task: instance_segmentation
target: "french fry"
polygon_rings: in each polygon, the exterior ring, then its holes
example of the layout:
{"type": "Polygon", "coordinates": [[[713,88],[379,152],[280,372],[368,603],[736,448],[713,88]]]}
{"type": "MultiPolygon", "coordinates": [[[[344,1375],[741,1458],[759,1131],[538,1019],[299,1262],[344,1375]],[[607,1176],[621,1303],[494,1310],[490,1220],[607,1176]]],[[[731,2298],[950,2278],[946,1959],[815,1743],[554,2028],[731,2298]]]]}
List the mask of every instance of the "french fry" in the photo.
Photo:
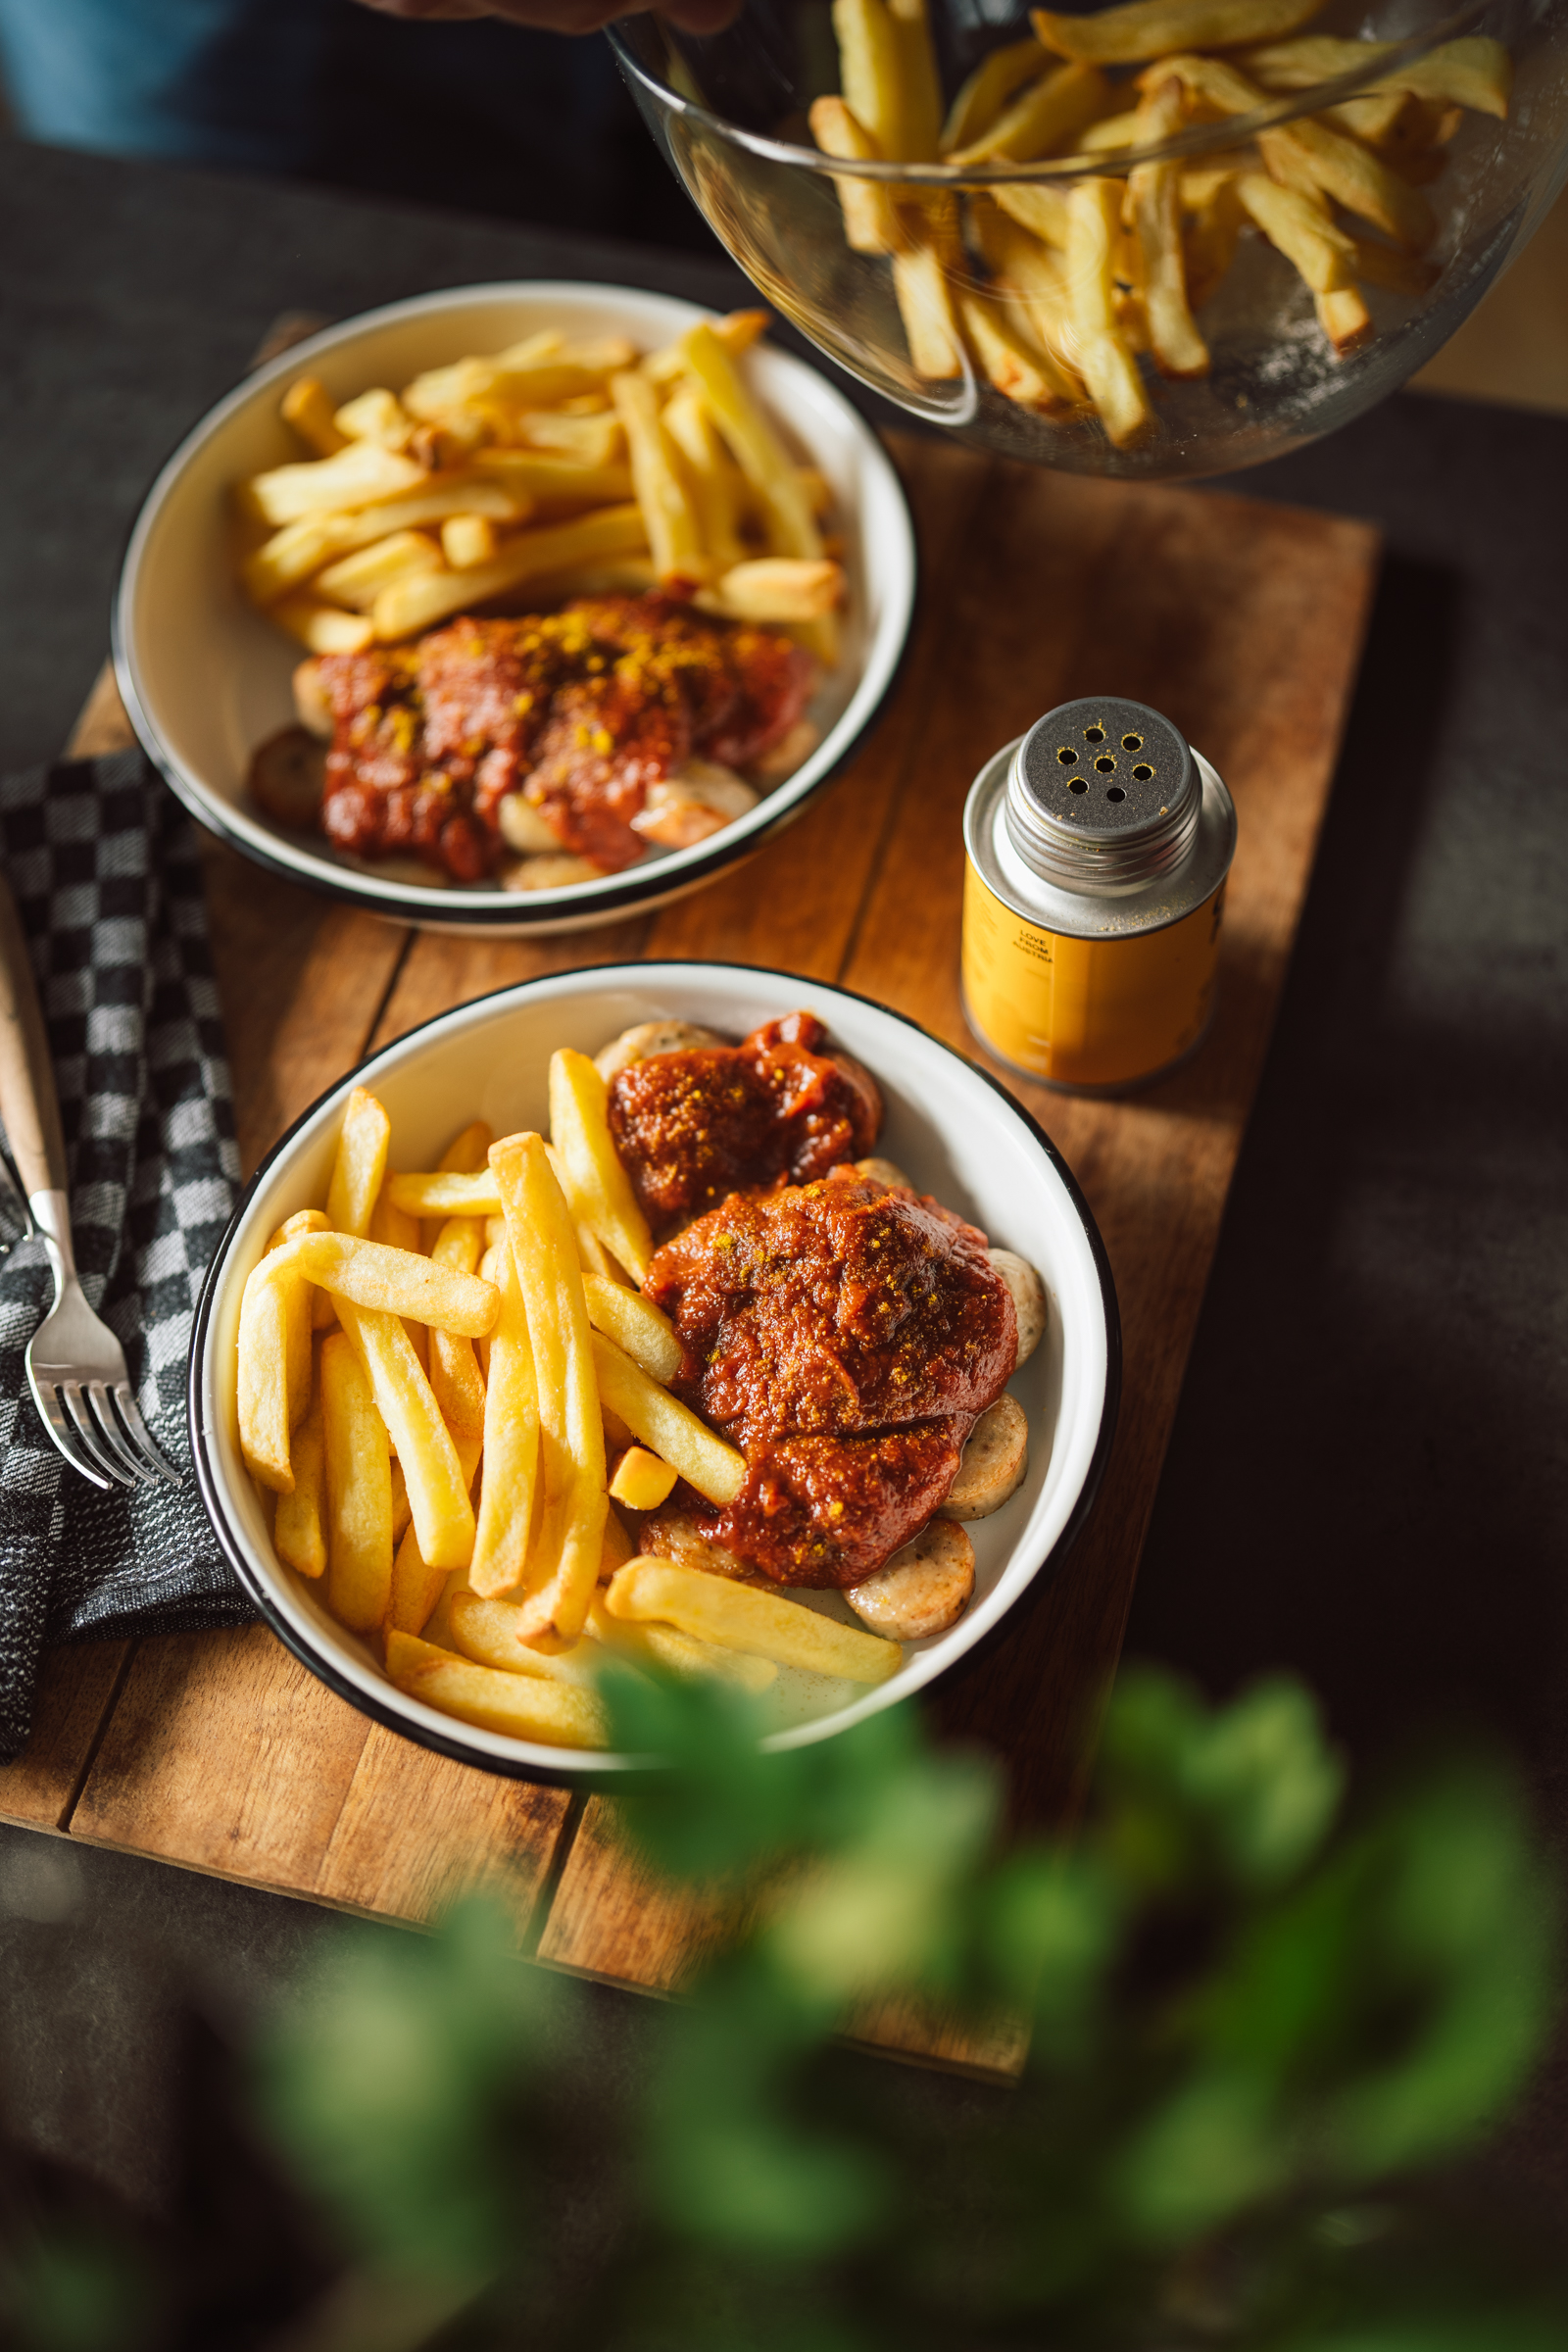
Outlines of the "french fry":
{"type": "Polygon", "coordinates": [[[1074,390],[1042,346],[1012,317],[998,289],[985,295],[975,290],[960,293],[959,310],[965,333],[992,385],[1007,399],[1042,414],[1058,414],[1074,405],[1074,390]]]}
{"type": "Polygon", "coordinates": [[[697,514],[702,543],[715,573],[722,574],[747,559],[747,549],[739,531],[745,503],[745,485],[694,384],[682,383],[668,398],[661,421],[684,462],[687,481],[697,514]]]}
{"type": "MultiPolygon", "coordinates": [[[[470,1338],[434,1327],[429,1334],[429,1377],[436,1403],[454,1438],[482,1438],[485,1420],[485,1388],[470,1338]]],[[[480,1255],[482,1229],[476,1218],[454,1218],[444,1222],[430,1254],[432,1262],[448,1270],[473,1275],[480,1255]]]]}
{"type": "Polygon", "coordinates": [[[1049,248],[1010,217],[998,217],[988,238],[988,259],[1008,290],[1016,295],[1037,340],[1050,356],[1069,390],[1078,398],[1082,374],[1079,340],[1073,320],[1065,271],[1065,257],[1049,248]]]}
{"type": "Polygon", "coordinates": [[[373,641],[373,628],[368,616],[355,614],[305,591],[281,598],[270,607],[270,616],[312,654],[353,653],[362,651],[373,641]]]}
{"type": "Polygon", "coordinates": [[[939,141],[939,153],[944,159],[981,138],[1019,90],[1046,73],[1053,63],[1052,55],[1032,36],[991,52],[972,72],[956,93],[943,126],[939,141]]]}
{"type": "Polygon", "coordinates": [[[601,1584],[607,1583],[614,1570],[633,1555],[634,1546],[621,1519],[613,1506],[607,1509],[599,1578],[601,1584]]]}
{"type": "Polygon", "coordinates": [[[887,0],[898,69],[905,140],[904,160],[930,161],[936,158],[943,121],[941,86],[928,17],[927,0],[887,0]]]}
{"type": "Polygon", "coordinates": [[[687,331],[679,346],[720,432],[762,506],[773,553],[815,560],[823,555],[820,534],[793,464],[742,381],[729,349],[716,330],[704,322],[687,331]]]}
{"type": "Polygon", "coordinates": [[[398,532],[335,562],[316,576],[316,593],[357,612],[371,612],[380,593],[395,582],[446,570],[442,546],[426,534],[409,530],[398,532]]]}
{"type": "Polygon", "coordinates": [[[384,1179],[391,1124],[381,1103],[364,1088],[353,1088],[346,1105],[328,1191],[326,1213],[330,1226],[340,1235],[363,1236],[368,1233],[370,1217],[384,1179]]]}
{"type": "Polygon", "coordinates": [[[1397,140],[1403,123],[1426,120],[1421,102],[1406,90],[1391,89],[1347,100],[1321,110],[1321,120],[1378,149],[1397,140]]]}
{"type": "MultiPolygon", "coordinates": [[[[765,331],[770,315],[766,310],[755,309],[728,314],[711,322],[710,330],[732,360],[741,357],[765,331]]],[[[651,354],[642,363],[644,370],[655,384],[668,385],[690,370],[688,357],[681,343],[676,342],[651,354]]]]}
{"type": "Polygon", "coordinates": [[[1117,153],[1135,146],[1138,138],[1137,108],[1105,117],[1088,125],[1078,138],[1077,152],[1094,155],[1117,153]]]}
{"type": "Polygon", "coordinates": [[[634,1622],[664,1622],[700,1640],[813,1672],[867,1685],[879,1684],[897,1672],[903,1660],[900,1645],[855,1629],[786,1597],[655,1557],[643,1557],[616,1571],[605,1596],[608,1614],[634,1622]]]}
{"type": "Polygon", "coordinates": [[[629,466],[618,459],[596,464],[585,463],[567,454],[520,448],[488,448],[477,451],[471,461],[474,476],[498,486],[505,494],[555,520],[607,505],[623,504],[633,499],[633,479],[629,466]]]}
{"type": "Polygon", "coordinates": [[[278,1274],[298,1272],[341,1300],[475,1338],[492,1331],[500,1302],[494,1286],[480,1278],[435,1262],[431,1258],[340,1232],[322,1231],[298,1235],[282,1245],[270,1261],[278,1274]]]}
{"type": "Polygon", "coordinates": [[[1119,181],[1088,176],[1074,184],[1069,195],[1069,233],[1064,271],[1081,370],[1108,438],[1117,449],[1129,446],[1150,428],[1152,419],[1138,369],[1116,317],[1112,264],[1119,227],[1122,189],[1119,181]]]}
{"type": "Polygon", "coordinates": [[[482,1666],[448,1652],[404,1632],[392,1631],[386,1638],[388,1677],[402,1691],[445,1713],[484,1729],[533,1742],[581,1749],[603,1748],[608,1740],[608,1725],[602,1706],[590,1693],[562,1683],[482,1666]]]}
{"type": "MultiPolygon", "coordinates": [[[[1193,318],[1188,297],[1180,213],[1181,167],[1175,161],[1136,165],[1129,174],[1128,198],[1141,256],[1141,280],[1151,350],[1161,372],[1173,378],[1198,378],[1208,373],[1211,356],[1193,318]]],[[[1138,145],[1154,145],[1171,137],[1183,124],[1183,96],[1180,82],[1171,79],[1148,94],[1137,111],[1138,145]]]]}
{"type": "Polygon", "coordinates": [[[1316,295],[1315,303],[1319,323],[1338,355],[1352,349],[1372,332],[1372,320],[1357,287],[1352,285],[1316,295]]]}
{"type": "Polygon", "coordinates": [[[632,1434],[712,1503],[723,1506],[737,1499],[748,1472],[745,1457],[649,1376],[608,1338],[596,1332],[592,1347],[601,1401],[625,1424],[632,1434]]]}
{"type": "Polygon", "coordinates": [[[417,1530],[411,1521],[398,1544],[394,1559],[385,1623],[386,1631],[417,1636],[422,1634],[445,1589],[451,1570],[430,1568],[419,1548],[417,1530]]]}
{"type": "Polygon", "coordinates": [[[1368,220],[1413,253],[1423,252],[1435,233],[1436,221],[1426,198],[1378,157],[1355,141],[1310,118],[1301,118],[1265,136],[1272,141],[1296,147],[1318,186],[1345,209],[1368,220]]]}
{"type": "Polygon", "coordinates": [[[338,410],[333,420],[338,431],[349,440],[368,440],[397,451],[405,450],[413,436],[416,424],[391,390],[385,387],[376,387],[357,396],[338,410]]]}
{"type": "MultiPolygon", "coordinates": [[[[1246,216],[1238,192],[1240,173],[1230,171],[1214,172],[1205,184],[1196,188],[1191,220],[1185,233],[1186,269],[1190,304],[1195,312],[1200,309],[1225,276],[1233,261],[1246,216]]],[[[1190,178],[1198,175],[1183,174],[1183,204],[1190,178]]]]}
{"type": "MultiPolygon", "coordinates": [[[[555,1651],[579,1638],[598,1575],[606,1511],[604,1444],[590,1329],[571,1215],[537,1134],[506,1138],[491,1148],[490,1161],[499,1181],[515,1277],[523,1298],[537,1388],[542,1503],[538,1567],[531,1565],[522,1604],[529,1642],[555,1651]]],[[[591,1063],[579,1055],[602,1089],[604,1083],[591,1063]]]]}
{"type": "Polygon", "coordinates": [[[327,1600],[332,1613],[352,1631],[368,1634],[379,1627],[387,1609],[393,1567],[391,1482],[386,1429],[378,1413],[368,1377],[350,1339],[335,1331],[320,1344],[319,1372],[326,1502],[327,1600]]]}
{"type": "Polygon", "coordinates": [[[618,1459],[608,1491],[612,1499],[640,1512],[656,1509],[666,1499],[676,1481],[676,1471],[644,1447],[633,1446],[618,1459]]]}
{"type": "Polygon", "coordinates": [[[808,560],[782,556],[744,560],[727,568],[715,583],[713,592],[719,609],[728,616],[753,622],[777,624],[808,621],[833,612],[844,600],[846,576],[840,564],[826,559],[808,560]]]}
{"type": "Polygon", "coordinates": [[[1315,14],[1322,0],[1124,0],[1124,4],[1082,17],[1032,10],[1030,24],[1045,48],[1065,57],[1089,60],[1104,65],[1137,63],[1186,49],[1228,48],[1280,39],[1315,14]]]}
{"type": "Polygon", "coordinates": [[[1322,202],[1277,182],[1265,173],[1245,173],[1237,182],[1237,194],[1248,215],[1293,265],[1313,292],[1321,294],[1344,288],[1350,282],[1349,264],[1355,253],[1354,241],[1336,226],[1322,202]]]}
{"type": "Polygon", "coordinates": [[[238,1337],[238,1426],[242,1457],[254,1480],[270,1491],[286,1496],[296,1482],[291,1465],[289,1377],[291,1347],[288,1272],[285,1245],[262,1259],[248,1276],[242,1297],[238,1337]]]}
{"type": "MultiPolygon", "coordinates": [[[[415,1254],[429,1254],[423,1250],[420,1221],[398,1207],[391,1200],[384,1181],[371,1213],[366,1238],[383,1246],[415,1254]]],[[[323,1218],[320,1225],[324,1228],[327,1221],[323,1218]]]]}
{"type": "MultiPolygon", "coordinates": [[[[286,1381],[289,1427],[297,1427],[309,1405],[313,1389],[312,1301],[308,1280],[299,1274],[281,1277],[286,1336],[286,1381]]],[[[291,1215],[268,1242],[269,1255],[301,1233],[324,1230],[328,1220],[322,1211],[307,1210],[291,1215]]]]}
{"type": "Polygon", "coordinates": [[[595,1641],[638,1666],[687,1677],[730,1681],[757,1694],[776,1683],[778,1667],[771,1660],[707,1642],[660,1623],[641,1624],[612,1616],[598,1594],[591,1604],[587,1629],[595,1641]]]}
{"type": "Polygon", "coordinates": [[[1079,132],[1110,110],[1111,88],[1098,65],[1077,60],[1056,66],[1021,92],[972,144],[950,155],[949,162],[963,169],[983,162],[1031,161],[1070,147],[1079,132]]]}
{"type": "Polygon", "coordinates": [[[240,571],[249,595],[264,607],[311,578],[335,557],[371,545],[398,530],[437,523],[458,513],[482,514],[492,522],[522,522],[532,510],[533,500],[495,480],[472,474],[436,478],[402,497],[353,512],[313,513],[283,526],[245,559],[240,571]]]}
{"type": "Polygon", "coordinates": [[[624,431],[612,409],[599,415],[570,415],[558,411],[521,412],[512,419],[518,442],[534,450],[560,452],[585,466],[608,466],[624,458],[624,431]]]}
{"type": "Polygon", "coordinates": [[[494,1251],[502,1306],[488,1350],[484,1425],[484,1473],[468,1585],[479,1595],[489,1597],[518,1589],[527,1571],[540,1494],[540,1432],[537,1384],[525,1305],[508,1244],[502,1242],[494,1251]]]}
{"type": "Polygon", "coordinates": [[[374,633],[380,642],[392,642],[416,634],[457,612],[578,564],[640,552],[646,544],[646,527],[640,508],[634,504],[606,507],[560,524],[523,531],[508,543],[492,563],[462,573],[434,573],[396,582],[378,597],[372,614],[374,633]]]}
{"type": "Polygon", "coordinates": [[[278,1494],[272,1534],[273,1546],[281,1562],[312,1580],[320,1578],[327,1565],[324,1448],[321,1400],[318,1391],[312,1397],[304,1417],[292,1434],[290,1459],[294,1483],[291,1492],[278,1494]]]}
{"type": "Polygon", "coordinates": [[[466,1566],[474,1547],[474,1514],[455,1446],[398,1315],[341,1300],[338,1309],[346,1332],[364,1365],[378,1411],[399,1456],[421,1554],[432,1569],[466,1566]]]}
{"type": "MultiPolygon", "coordinates": [[[[392,1535],[395,1550],[412,1522],[412,1503],[408,1491],[407,1480],[401,1464],[394,1453],[391,1464],[392,1507],[392,1535]]],[[[397,1562],[394,1556],[394,1571],[397,1562]]]]}
{"type": "Polygon", "coordinates": [[[1068,191],[1048,184],[1020,183],[1000,183],[992,193],[995,203],[1015,221],[1054,247],[1065,251],[1069,230],[1068,191]]]}
{"type": "MultiPolygon", "coordinates": [[[[1422,98],[1446,101],[1500,119],[1506,119],[1514,72],[1509,54],[1503,43],[1488,36],[1467,36],[1439,47],[1389,72],[1382,85],[1422,98]]],[[[1272,91],[1307,88],[1364,69],[1392,51],[1396,44],[1316,36],[1255,49],[1240,61],[1264,88],[1272,91]]]]}
{"type": "Polygon", "coordinates": [[[906,97],[901,47],[887,0],[833,0],[832,19],[839,51],[841,87],[846,105],[873,141],[877,154],[889,160],[911,160],[915,153],[916,128],[909,118],[906,97]]]}
{"type": "Polygon", "coordinates": [[[470,569],[493,561],[498,552],[499,544],[494,524],[484,515],[469,512],[448,517],[441,525],[441,551],[448,565],[455,570],[470,569]]]}
{"type": "Polygon", "coordinates": [[[370,442],[348,442],[333,456],[273,468],[252,477],[237,493],[243,510],[275,527],[316,511],[362,507],[414,486],[425,478],[424,471],[413,459],[370,442]]]}
{"type": "Polygon", "coordinates": [[[656,571],[662,580],[706,582],[712,567],[702,542],[699,518],[675,450],[662,424],[657,390],[637,368],[628,368],[611,379],[611,393],[625,430],[634,484],[656,571]]]}
{"type": "Polygon", "coordinates": [[[1353,257],[1348,266],[1350,275],[1356,282],[1372,284],[1394,292],[1418,297],[1429,292],[1440,274],[1437,265],[1371,239],[1357,237],[1352,239],[1353,257]]]}
{"type": "Polygon", "coordinates": [[[894,286],[914,373],[931,381],[955,380],[964,374],[966,356],[955,296],[966,273],[954,198],[940,193],[908,208],[909,237],[906,249],[893,257],[894,286]]]}
{"type": "Polygon", "coordinates": [[[549,407],[574,395],[602,388],[608,376],[636,358],[634,349],[624,338],[615,338],[574,357],[540,355],[530,360],[518,348],[490,359],[470,358],[422,373],[403,390],[403,407],[416,418],[440,422],[451,413],[482,403],[486,408],[526,412],[549,407]]]}
{"type": "Polygon", "coordinates": [[[588,1314],[594,1328],[609,1336],[651,1378],[666,1386],[679,1370],[684,1351],[667,1317],[650,1300],[620,1285],[592,1273],[583,1273],[583,1287],[588,1314]]]}
{"type": "MultiPolygon", "coordinates": [[[[852,250],[868,254],[889,254],[899,249],[905,239],[892,187],[886,182],[844,175],[833,180],[843,213],[846,240],[852,250]]],[[[839,160],[869,162],[885,160],[876,141],[841,97],[829,95],[816,98],[809,111],[809,124],[816,146],[824,153],[839,160]]]]}
{"type": "Polygon", "coordinates": [[[529,1675],[593,1691],[600,1662],[593,1642],[580,1640],[571,1648],[550,1654],[526,1645],[523,1636],[524,1612],[515,1602],[484,1598],[469,1592],[455,1593],[447,1615],[454,1647],[471,1661],[510,1673],[529,1675]]]}
{"type": "Polygon", "coordinates": [[[387,1179],[387,1197],[400,1208],[417,1217],[446,1219],[455,1216],[498,1217],[502,1214],[499,1187],[488,1165],[482,1171],[443,1170],[424,1172],[393,1172],[387,1179]]]}
{"type": "Polygon", "coordinates": [[[557,1050],[550,1063],[549,1090],[552,1146],[563,1164],[572,1218],[586,1226],[641,1285],[653,1252],[650,1231],[609,1130],[607,1084],[589,1057],[569,1050],[557,1050]]]}
{"type": "Polygon", "coordinates": [[[295,380],[284,393],[280,406],[282,418],[318,457],[330,457],[345,447],[349,436],[335,423],[333,404],[323,385],[315,377],[303,377],[295,380]]]}

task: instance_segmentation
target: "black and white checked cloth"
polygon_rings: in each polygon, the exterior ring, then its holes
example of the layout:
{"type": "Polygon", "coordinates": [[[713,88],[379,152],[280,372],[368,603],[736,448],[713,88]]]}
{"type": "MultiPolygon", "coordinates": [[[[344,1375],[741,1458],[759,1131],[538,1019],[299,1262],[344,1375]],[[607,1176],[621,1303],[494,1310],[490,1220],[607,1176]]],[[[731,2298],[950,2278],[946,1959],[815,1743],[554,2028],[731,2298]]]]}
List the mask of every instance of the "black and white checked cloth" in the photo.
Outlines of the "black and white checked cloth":
{"type": "Polygon", "coordinates": [[[145,1422],[184,1483],[103,1494],[67,1466],[45,1434],[25,1381],[24,1352],[52,1296],[42,1245],[27,1240],[0,1263],[0,1761],[11,1761],[27,1739],[39,1654],[44,1642],[237,1624],[252,1614],[221,1555],[198,1497],[185,1432],[185,1376],[201,1281],[234,1205],[239,1172],[230,1093],[198,858],[189,821],[138,752],[62,763],[0,780],[0,858],[32,951],[58,1085],[71,1171],[71,1212],[85,1296],[121,1339],[145,1422]]]}

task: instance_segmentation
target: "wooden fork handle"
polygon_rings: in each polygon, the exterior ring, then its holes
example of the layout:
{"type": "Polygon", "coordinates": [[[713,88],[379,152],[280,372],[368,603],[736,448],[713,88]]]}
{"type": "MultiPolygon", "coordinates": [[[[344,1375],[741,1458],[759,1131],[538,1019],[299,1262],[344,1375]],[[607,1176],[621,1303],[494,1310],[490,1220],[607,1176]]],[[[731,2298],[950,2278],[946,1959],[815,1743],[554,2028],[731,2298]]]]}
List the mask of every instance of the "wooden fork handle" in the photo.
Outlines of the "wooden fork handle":
{"type": "Polygon", "coordinates": [[[54,1073],[27,944],[9,886],[0,876],[0,1116],[25,1195],[67,1191],[67,1161],[54,1073]]]}

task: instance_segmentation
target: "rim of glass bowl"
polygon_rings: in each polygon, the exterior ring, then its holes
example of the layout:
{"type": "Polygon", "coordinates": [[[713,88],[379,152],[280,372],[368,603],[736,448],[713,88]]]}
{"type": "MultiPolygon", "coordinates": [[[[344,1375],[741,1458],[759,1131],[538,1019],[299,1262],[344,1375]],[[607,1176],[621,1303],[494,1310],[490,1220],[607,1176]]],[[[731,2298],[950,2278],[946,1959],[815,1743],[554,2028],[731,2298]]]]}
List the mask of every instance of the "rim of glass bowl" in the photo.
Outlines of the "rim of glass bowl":
{"type": "MultiPolygon", "coordinates": [[[[793,165],[822,175],[951,188],[984,188],[999,182],[1075,177],[1106,169],[1105,155],[1088,152],[1022,163],[1005,160],[994,166],[976,165],[959,170],[945,162],[858,161],[826,156],[822,151],[749,131],[683,95],[649,71],[633,53],[619,24],[605,27],[622,69],[669,113],[700,122],[727,141],[763,160],[793,165]]],[[[1493,0],[1474,0],[1421,32],[1383,46],[1376,63],[1302,90],[1281,94],[1277,103],[1250,114],[1200,124],[1153,145],[1115,151],[1117,174],[1131,163],[1174,160],[1218,146],[1232,148],[1278,124],[1341,102],[1466,32],[1489,14],[1493,0]]]]}

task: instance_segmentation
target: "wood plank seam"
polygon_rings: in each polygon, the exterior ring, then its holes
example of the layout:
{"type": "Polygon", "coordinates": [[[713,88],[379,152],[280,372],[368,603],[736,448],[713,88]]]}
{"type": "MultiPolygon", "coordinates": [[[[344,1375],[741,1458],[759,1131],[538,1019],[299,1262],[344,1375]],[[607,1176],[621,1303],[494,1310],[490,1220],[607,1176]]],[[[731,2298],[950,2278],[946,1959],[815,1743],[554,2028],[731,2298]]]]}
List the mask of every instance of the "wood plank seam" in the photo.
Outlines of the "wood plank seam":
{"type": "Polygon", "coordinates": [[[72,1821],[110,1725],[139,1644],[134,1638],[127,1642],[98,1722],[74,1778],[57,1825],[62,1832],[69,1834],[72,1821]]]}

